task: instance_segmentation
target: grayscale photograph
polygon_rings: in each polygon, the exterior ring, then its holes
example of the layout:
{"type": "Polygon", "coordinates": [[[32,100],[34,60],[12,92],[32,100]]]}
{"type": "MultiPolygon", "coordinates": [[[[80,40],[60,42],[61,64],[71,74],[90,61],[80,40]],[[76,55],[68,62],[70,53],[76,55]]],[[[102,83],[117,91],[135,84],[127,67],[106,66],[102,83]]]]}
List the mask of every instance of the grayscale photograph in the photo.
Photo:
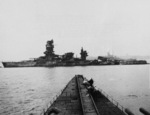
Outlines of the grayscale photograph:
{"type": "Polygon", "coordinates": [[[150,115],[150,0],[0,0],[0,115],[150,115]]]}

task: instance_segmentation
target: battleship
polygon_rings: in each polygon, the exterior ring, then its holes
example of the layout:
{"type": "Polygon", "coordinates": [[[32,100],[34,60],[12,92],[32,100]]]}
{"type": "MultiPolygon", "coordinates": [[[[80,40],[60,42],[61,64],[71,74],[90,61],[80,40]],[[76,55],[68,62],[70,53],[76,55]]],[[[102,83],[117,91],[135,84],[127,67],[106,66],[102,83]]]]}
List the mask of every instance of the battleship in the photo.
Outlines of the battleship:
{"type": "Polygon", "coordinates": [[[81,47],[80,58],[76,57],[74,57],[74,53],[72,52],[68,52],[62,55],[55,54],[54,49],[54,41],[52,40],[48,41],[47,40],[46,47],[46,51],[44,52],[44,56],[41,56],[37,58],[31,59],[33,60],[28,60],[16,62],[2,62],[3,66],[6,67],[47,67],[64,66],[82,66],[99,65],[117,65],[121,64],[123,65],[140,64],[146,64],[148,63],[144,60],[138,60],[134,59],[124,60],[111,55],[105,56],[98,56],[98,58],[94,60],[87,60],[87,58],[88,54],[86,50],[84,50],[82,46],[82,49],[81,47]]]}

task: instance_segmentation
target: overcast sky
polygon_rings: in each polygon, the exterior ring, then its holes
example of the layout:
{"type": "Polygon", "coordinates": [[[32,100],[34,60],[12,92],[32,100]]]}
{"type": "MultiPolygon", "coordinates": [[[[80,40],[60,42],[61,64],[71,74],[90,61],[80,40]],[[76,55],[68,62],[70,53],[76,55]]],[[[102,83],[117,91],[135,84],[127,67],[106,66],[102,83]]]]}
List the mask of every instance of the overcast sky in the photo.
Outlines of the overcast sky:
{"type": "Polygon", "coordinates": [[[89,55],[91,56],[106,55],[108,51],[118,56],[123,55],[150,55],[150,0],[0,0],[0,60],[22,60],[41,56],[45,50],[45,45],[47,40],[54,39],[55,49],[55,54],[63,54],[72,51],[79,57],[81,47],[88,51],[89,55]]]}

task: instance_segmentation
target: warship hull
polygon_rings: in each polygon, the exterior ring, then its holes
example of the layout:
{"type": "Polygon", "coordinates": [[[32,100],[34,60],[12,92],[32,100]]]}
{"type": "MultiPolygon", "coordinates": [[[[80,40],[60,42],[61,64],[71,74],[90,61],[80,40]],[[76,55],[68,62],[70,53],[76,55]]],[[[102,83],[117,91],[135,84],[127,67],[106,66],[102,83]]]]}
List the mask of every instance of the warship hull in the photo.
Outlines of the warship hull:
{"type": "MultiPolygon", "coordinates": [[[[72,63],[60,62],[59,63],[54,61],[50,61],[44,62],[41,63],[40,61],[40,63],[35,61],[23,61],[21,62],[2,62],[3,66],[3,67],[7,68],[14,67],[50,67],[65,66],[97,66],[112,65],[119,65],[117,64],[103,64],[103,63],[101,64],[86,63],[88,62],[74,63],[76,62],[72,63]]],[[[137,64],[135,65],[140,64],[148,64],[146,63],[120,63],[120,65],[133,65],[137,64]]]]}
{"type": "Polygon", "coordinates": [[[31,61],[22,61],[20,62],[2,62],[2,63],[5,68],[10,67],[35,67],[36,63],[37,62],[31,61]]]}

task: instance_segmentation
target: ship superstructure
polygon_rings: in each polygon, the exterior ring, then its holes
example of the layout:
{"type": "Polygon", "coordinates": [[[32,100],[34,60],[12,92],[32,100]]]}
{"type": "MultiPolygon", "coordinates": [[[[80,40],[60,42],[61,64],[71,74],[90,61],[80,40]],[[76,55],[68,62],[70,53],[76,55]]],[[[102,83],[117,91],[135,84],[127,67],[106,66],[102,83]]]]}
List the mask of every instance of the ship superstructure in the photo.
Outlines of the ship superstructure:
{"type": "Polygon", "coordinates": [[[80,53],[81,57],[80,58],[76,57],[74,57],[74,53],[72,52],[68,52],[62,55],[55,54],[54,49],[54,43],[53,39],[49,41],[47,41],[46,46],[46,51],[43,53],[46,55],[36,58],[32,58],[35,60],[31,60],[16,62],[2,62],[4,67],[35,67],[40,66],[40,67],[44,66],[45,67],[62,66],[80,66],[97,65],[109,65],[130,64],[146,64],[148,63],[144,60],[125,60],[118,58],[115,56],[109,56],[111,55],[105,56],[98,56],[98,58],[94,60],[87,60],[88,52],[82,48],[80,53]]]}

